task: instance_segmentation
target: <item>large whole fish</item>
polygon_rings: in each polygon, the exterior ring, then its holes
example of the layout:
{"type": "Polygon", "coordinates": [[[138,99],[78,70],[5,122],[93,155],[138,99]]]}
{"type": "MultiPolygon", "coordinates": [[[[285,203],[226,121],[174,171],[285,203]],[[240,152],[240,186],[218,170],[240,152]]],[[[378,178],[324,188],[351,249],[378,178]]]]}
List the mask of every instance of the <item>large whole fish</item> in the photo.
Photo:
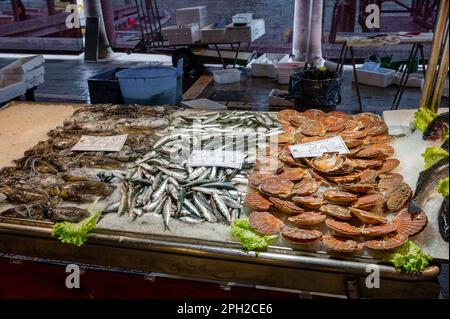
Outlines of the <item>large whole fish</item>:
{"type": "Polygon", "coordinates": [[[448,152],[449,152],[449,140],[447,139],[441,146],[441,148],[448,152]]]}
{"type": "Polygon", "coordinates": [[[439,212],[438,218],[439,230],[441,235],[443,239],[447,242],[449,241],[449,202],[447,197],[443,202],[439,212]]]}
{"type": "Polygon", "coordinates": [[[437,187],[439,180],[443,179],[449,176],[449,158],[447,157],[442,159],[429,168],[421,172],[418,179],[416,188],[412,199],[409,204],[409,211],[413,214],[417,214],[424,210],[423,208],[430,197],[437,191],[437,187]]]}
{"type": "Polygon", "coordinates": [[[426,140],[435,141],[442,140],[445,134],[448,132],[449,128],[449,112],[446,112],[439,115],[430,123],[426,129],[423,134],[423,139],[426,140]]]}

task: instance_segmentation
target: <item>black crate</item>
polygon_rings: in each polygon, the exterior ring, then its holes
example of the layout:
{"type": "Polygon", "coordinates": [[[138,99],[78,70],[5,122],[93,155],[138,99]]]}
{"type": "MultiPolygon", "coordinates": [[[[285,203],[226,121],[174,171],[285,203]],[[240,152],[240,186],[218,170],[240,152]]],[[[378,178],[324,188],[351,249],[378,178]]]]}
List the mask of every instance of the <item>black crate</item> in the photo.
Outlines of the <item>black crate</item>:
{"type": "Polygon", "coordinates": [[[91,104],[108,103],[123,104],[123,97],[120,88],[119,82],[117,78],[115,78],[115,74],[119,71],[126,69],[126,68],[117,67],[106,71],[96,75],[88,79],[88,84],[91,104]]]}

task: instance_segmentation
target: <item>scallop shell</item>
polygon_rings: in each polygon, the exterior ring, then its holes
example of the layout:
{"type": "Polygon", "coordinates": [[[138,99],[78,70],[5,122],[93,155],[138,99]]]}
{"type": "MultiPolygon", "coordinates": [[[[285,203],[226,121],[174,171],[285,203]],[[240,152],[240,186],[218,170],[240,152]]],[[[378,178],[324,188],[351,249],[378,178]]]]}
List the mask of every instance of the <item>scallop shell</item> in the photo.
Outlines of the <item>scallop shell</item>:
{"type": "Polygon", "coordinates": [[[279,233],[282,226],[284,225],[282,221],[271,214],[267,212],[252,212],[249,217],[249,222],[251,227],[261,234],[266,235],[271,235],[279,233]]]}

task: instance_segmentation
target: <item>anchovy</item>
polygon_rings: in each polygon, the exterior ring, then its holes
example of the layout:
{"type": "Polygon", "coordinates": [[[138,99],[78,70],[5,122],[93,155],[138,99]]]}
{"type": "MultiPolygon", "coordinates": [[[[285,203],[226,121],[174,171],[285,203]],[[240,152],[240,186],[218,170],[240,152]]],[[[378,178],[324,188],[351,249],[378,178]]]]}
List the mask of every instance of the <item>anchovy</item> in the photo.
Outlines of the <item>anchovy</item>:
{"type": "Polygon", "coordinates": [[[206,220],[202,219],[188,216],[183,216],[179,218],[180,221],[185,222],[191,224],[198,224],[203,222],[206,220]]]}
{"type": "Polygon", "coordinates": [[[196,168],[188,177],[188,180],[191,181],[197,178],[204,173],[207,169],[207,167],[198,167],[200,168],[196,168]]]}
{"type": "Polygon", "coordinates": [[[226,205],[219,195],[217,193],[213,193],[215,194],[212,194],[212,199],[215,203],[219,211],[226,219],[229,224],[231,221],[231,217],[226,205]]]}
{"type": "Polygon", "coordinates": [[[182,211],[183,202],[184,202],[186,194],[186,189],[183,187],[181,187],[179,193],[179,198],[177,204],[177,214],[180,215],[182,211]]]}
{"type": "Polygon", "coordinates": [[[449,158],[447,157],[442,159],[429,168],[421,172],[418,179],[416,188],[412,200],[410,201],[408,209],[411,214],[416,214],[420,213],[428,200],[433,194],[437,192],[437,187],[439,180],[443,179],[449,176],[449,158]]]}
{"type": "Polygon", "coordinates": [[[191,190],[201,192],[205,194],[211,195],[217,193],[223,193],[219,190],[214,188],[200,187],[192,187],[191,190]]]}
{"type": "Polygon", "coordinates": [[[174,178],[175,179],[180,181],[185,179],[187,178],[186,174],[181,173],[169,170],[164,168],[165,167],[157,166],[157,168],[165,174],[169,176],[174,178]]]}
{"type": "Polygon", "coordinates": [[[120,206],[120,201],[118,202],[112,203],[107,206],[104,210],[103,213],[110,213],[117,212],[120,206]]]}
{"type": "Polygon", "coordinates": [[[213,188],[223,189],[230,190],[236,190],[236,187],[230,183],[226,182],[211,182],[213,183],[208,183],[202,184],[202,187],[213,188]]]}
{"type": "Polygon", "coordinates": [[[168,182],[168,178],[165,178],[159,186],[154,192],[152,195],[152,200],[156,200],[162,196],[166,191],[168,182]]]}
{"type": "Polygon", "coordinates": [[[211,167],[211,170],[208,177],[210,178],[208,179],[214,179],[216,176],[217,171],[217,167],[216,166],[212,166],[214,167],[211,167]]]}
{"type": "Polygon", "coordinates": [[[158,207],[157,205],[156,208],[151,212],[157,214],[161,214],[162,210],[163,210],[164,204],[169,196],[167,196],[167,195],[162,198],[162,200],[158,203],[158,207]]]}
{"type": "Polygon", "coordinates": [[[189,211],[196,216],[200,218],[203,218],[202,213],[198,210],[196,206],[186,198],[185,198],[183,202],[183,204],[186,208],[189,211]]]}
{"type": "Polygon", "coordinates": [[[195,205],[199,210],[202,214],[205,220],[206,220],[209,222],[213,222],[213,220],[211,216],[211,212],[207,209],[199,199],[195,193],[193,196],[194,203],[195,205]]]}
{"type": "Polygon", "coordinates": [[[118,215],[120,216],[124,214],[124,213],[128,208],[127,193],[128,195],[128,184],[126,183],[124,183],[120,189],[121,198],[118,210],[118,215]]]}
{"type": "Polygon", "coordinates": [[[222,199],[227,206],[232,208],[237,209],[241,208],[241,206],[238,202],[227,196],[221,196],[222,199]]]}
{"type": "Polygon", "coordinates": [[[159,172],[156,176],[152,184],[152,189],[155,190],[157,189],[161,182],[163,177],[163,173],[161,172],[159,172]]]}
{"type": "Polygon", "coordinates": [[[179,199],[179,194],[177,188],[172,184],[167,184],[167,189],[169,193],[175,201],[178,201],[179,199]]]}
{"type": "Polygon", "coordinates": [[[167,230],[171,231],[170,227],[169,226],[169,222],[172,209],[172,203],[171,198],[169,195],[165,201],[163,208],[163,218],[165,231],[167,230]]]}
{"type": "Polygon", "coordinates": [[[223,223],[227,223],[226,219],[225,218],[220,212],[218,209],[216,204],[214,200],[211,200],[210,202],[212,209],[212,211],[216,219],[216,221],[219,221],[223,223]]]}

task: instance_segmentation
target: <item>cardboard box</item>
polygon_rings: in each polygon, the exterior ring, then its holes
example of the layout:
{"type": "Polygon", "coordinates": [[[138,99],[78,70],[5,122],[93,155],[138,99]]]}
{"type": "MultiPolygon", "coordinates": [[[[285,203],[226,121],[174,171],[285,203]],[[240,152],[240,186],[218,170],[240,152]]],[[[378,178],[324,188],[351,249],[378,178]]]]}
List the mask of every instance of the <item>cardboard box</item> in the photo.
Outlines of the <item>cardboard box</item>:
{"type": "Polygon", "coordinates": [[[192,25],[180,26],[169,26],[161,30],[163,37],[167,39],[170,45],[179,45],[192,44],[196,42],[200,41],[200,29],[198,24],[190,24],[192,25]]]}
{"type": "Polygon", "coordinates": [[[207,6],[198,6],[196,7],[181,8],[176,10],[176,20],[178,25],[187,25],[196,23],[199,24],[200,29],[205,27],[208,25],[208,21],[207,6]]]}
{"type": "Polygon", "coordinates": [[[226,42],[233,43],[240,42],[251,43],[265,34],[265,23],[264,19],[257,19],[252,21],[249,25],[241,27],[237,27],[232,24],[227,25],[226,30],[226,42]]]}
{"type": "Polygon", "coordinates": [[[201,41],[204,43],[224,43],[226,40],[226,29],[224,28],[213,28],[215,24],[216,23],[213,23],[202,29],[201,30],[201,41]]]}

